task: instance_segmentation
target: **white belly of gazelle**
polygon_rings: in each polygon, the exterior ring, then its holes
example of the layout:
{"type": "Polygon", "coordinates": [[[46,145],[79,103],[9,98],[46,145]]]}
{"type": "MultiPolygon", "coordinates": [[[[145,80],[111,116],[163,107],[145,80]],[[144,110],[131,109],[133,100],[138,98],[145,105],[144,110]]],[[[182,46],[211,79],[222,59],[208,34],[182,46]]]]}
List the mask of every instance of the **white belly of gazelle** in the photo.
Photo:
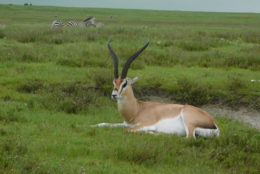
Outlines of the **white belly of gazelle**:
{"type": "Polygon", "coordinates": [[[182,119],[181,115],[178,116],[173,118],[168,118],[162,119],[156,123],[152,125],[143,127],[144,128],[141,128],[137,131],[152,132],[159,132],[163,133],[174,134],[184,136],[186,136],[186,132],[183,120],[182,119]]]}

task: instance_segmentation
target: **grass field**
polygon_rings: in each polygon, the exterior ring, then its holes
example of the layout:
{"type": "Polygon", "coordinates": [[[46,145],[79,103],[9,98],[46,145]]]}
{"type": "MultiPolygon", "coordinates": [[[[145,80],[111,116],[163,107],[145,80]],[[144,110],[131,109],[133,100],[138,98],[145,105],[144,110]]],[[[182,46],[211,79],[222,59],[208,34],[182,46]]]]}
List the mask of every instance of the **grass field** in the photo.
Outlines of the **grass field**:
{"type": "Polygon", "coordinates": [[[113,77],[112,62],[107,49],[107,40],[112,40],[113,47],[119,56],[121,66],[128,57],[150,39],[151,44],[146,50],[133,64],[129,72],[130,77],[138,76],[142,78],[134,87],[138,99],[154,96],[171,99],[179,103],[186,103],[198,106],[206,104],[219,104],[235,108],[244,107],[260,110],[260,82],[251,82],[252,79],[260,80],[260,14],[238,13],[217,13],[195,12],[163,11],[52,7],[31,7],[0,5],[0,24],[6,24],[5,28],[0,29],[0,173],[8,174],[83,173],[150,173],[208,174],[245,173],[260,173],[260,135],[259,131],[241,123],[223,118],[217,118],[217,122],[222,132],[220,138],[210,139],[187,139],[171,135],[153,135],[129,133],[120,128],[91,128],[87,125],[103,122],[122,122],[115,105],[110,99],[113,77]],[[98,21],[106,25],[100,28],[64,28],[51,31],[50,25],[56,14],[63,21],[82,20],[90,15],[94,15],[98,21]]]}

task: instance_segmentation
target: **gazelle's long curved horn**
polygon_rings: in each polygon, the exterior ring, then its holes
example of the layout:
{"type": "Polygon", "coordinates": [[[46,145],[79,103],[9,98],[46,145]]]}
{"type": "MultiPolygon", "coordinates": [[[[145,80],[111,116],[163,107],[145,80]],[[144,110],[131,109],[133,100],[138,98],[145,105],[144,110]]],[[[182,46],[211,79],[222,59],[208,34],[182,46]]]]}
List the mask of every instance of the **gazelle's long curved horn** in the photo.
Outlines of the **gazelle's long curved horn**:
{"type": "Polygon", "coordinates": [[[144,50],[149,44],[149,40],[145,45],[131,56],[129,57],[124,66],[121,74],[121,79],[126,78],[128,70],[131,64],[144,50]]]}
{"type": "Polygon", "coordinates": [[[111,41],[109,41],[108,44],[108,48],[112,57],[114,66],[114,78],[118,79],[117,78],[119,77],[118,72],[118,61],[117,56],[113,50],[110,44],[111,41]]]}

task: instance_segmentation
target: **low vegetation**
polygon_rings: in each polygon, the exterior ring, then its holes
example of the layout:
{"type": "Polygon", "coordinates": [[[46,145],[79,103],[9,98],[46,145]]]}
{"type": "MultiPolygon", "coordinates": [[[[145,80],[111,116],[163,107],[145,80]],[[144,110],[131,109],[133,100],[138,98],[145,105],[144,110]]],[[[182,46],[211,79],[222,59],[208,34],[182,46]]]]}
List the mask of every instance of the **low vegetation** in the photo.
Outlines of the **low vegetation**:
{"type": "Polygon", "coordinates": [[[39,174],[48,173],[163,173],[213,173],[217,174],[230,173],[259,173],[260,151],[260,132],[242,123],[218,117],[217,122],[222,132],[220,138],[210,139],[186,139],[171,135],[132,134],[120,128],[92,128],[88,125],[104,122],[121,122],[115,103],[110,100],[113,74],[111,58],[108,53],[106,43],[110,40],[120,59],[120,67],[128,57],[150,39],[150,45],[146,50],[133,64],[129,73],[129,77],[140,76],[140,81],[133,86],[138,99],[145,99],[153,95],[181,103],[199,106],[206,104],[219,104],[235,108],[246,107],[260,111],[260,78],[260,47],[259,14],[161,11],[81,8],[31,7],[0,5],[1,22],[7,26],[0,29],[0,173],[10,174],[35,173],[39,174]],[[50,26],[55,15],[64,20],[76,19],[80,20],[89,15],[93,15],[106,26],[98,28],[63,28],[51,31],[50,26]]]}

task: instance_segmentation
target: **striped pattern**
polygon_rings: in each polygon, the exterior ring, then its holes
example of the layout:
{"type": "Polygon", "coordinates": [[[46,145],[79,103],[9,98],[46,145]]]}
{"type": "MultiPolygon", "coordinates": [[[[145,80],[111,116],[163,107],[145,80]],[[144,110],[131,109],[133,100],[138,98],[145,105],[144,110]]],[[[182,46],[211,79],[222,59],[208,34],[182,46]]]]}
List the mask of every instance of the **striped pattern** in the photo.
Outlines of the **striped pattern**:
{"type": "Polygon", "coordinates": [[[67,26],[74,26],[85,27],[86,25],[86,23],[85,22],[77,21],[69,21],[68,23],[67,21],[67,26]]]}
{"type": "Polygon", "coordinates": [[[52,29],[59,28],[63,27],[64,25],[62,21],[60,20],[54,20],[52,23],[51,27],[52,29]]]}
{"type": "Polygon", "coordinates": [[[76,26],[83,27],[92,26],[96,26],[95,23],[95,18],[93,17],[89,17],[83,21],[71,21],[67,22],[67,26],[76,26]]]}
{"type": "Polygon", "coordinates": [[[95,27],[95,19],[92,15],[91,17],[89,17],[83,21],[87,24],[85,25],[89,26],[94,25],[95,27]]]}

